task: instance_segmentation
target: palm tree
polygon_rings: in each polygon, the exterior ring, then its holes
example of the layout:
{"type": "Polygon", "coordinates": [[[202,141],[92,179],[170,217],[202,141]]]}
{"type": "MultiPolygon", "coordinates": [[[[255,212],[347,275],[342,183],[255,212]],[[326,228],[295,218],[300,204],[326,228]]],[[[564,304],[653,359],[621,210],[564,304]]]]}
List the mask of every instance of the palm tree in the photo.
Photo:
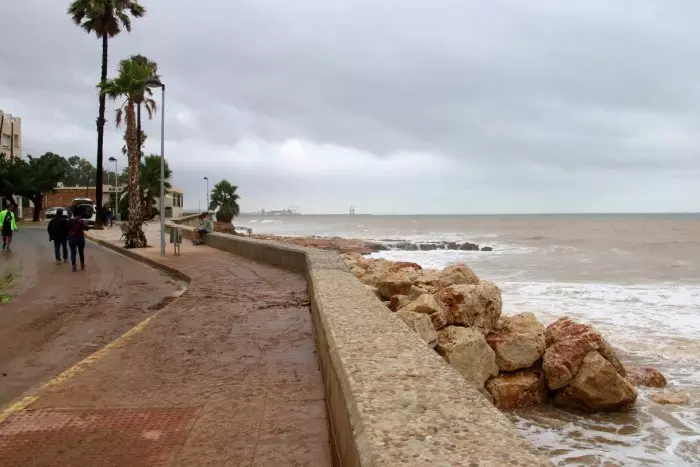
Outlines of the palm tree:
{"type": "Polygon", "coordinates": [[[211,198],[209,210],[216,211],[216,219],[220,222],[231,223],[234,217],[240,215],[240,208],[238,204],[239,196],[236,192],[238,187],[226,180],[222,180],[215,185],[211,194],[211,198]]]}
{"type": "MultiPolygon", "coordinates": [[[[160,155],[148,155],[142,158],[140,165],[140,182],[141,202],[145,220],[149,220],[156,216],[159,212],[157,203],[160,193],[160,155]]],[[[130,200],[128,187],[120,193],[118,208],[121,213],[123,218],[128,218],[128,209],[130,200]]],[[[169,191],[172,187],[169,181],[173,173],[169,168],[167,161],[164,161],[164,171],[165,175],[164,188],[169,191]]],[[[119,177],[123,185],[128,185],[129,172],[127,168],[119,177]]]]}
{"type": "MultiPolygon", "coordinates": [[[[146,110],[149,119],[152,119],[156,111],[156,105],[155,100],[151,98],[152,94],[153,94],[151,89],[147,87],[141,95],[136,97],[136,106],[137,134],[139,138],[139,148],[143,147],[145,136],[141,125],[142,119],[141,115],[142,103],[146,110]]],[[[132,55],[130,59],[151,69],[151,78],[153,79],[160,80],[160,76],[158,73],[158,67],[156,63],[141,55],[132,55]]]]}
{"type": "Polygon", "coordinates": [[[125,230],[126,248],[144,247],[148,245],[142,229],[143,219],[140,184],[140,151],[137,134],[135,112],[136,100],[145,93],[147,80],[151,78],[152,69],[140,62],[129,59],[120,61],[118,76],[100,85],[101,92],[112,100],[120,98],[125,99],[116,112],[116,121],[117,127],[121,126],[123,119],[126,123],[126,139],[128,155],[129,176],[128,181],[129,205],[129,218],[125,230]]]}
{"type": "MultiPolygon", "coordinates": [[[[148,155],[142,158],[140,165],[140,186],[142,194],[142,201],[143,211],[148,219],[153,218],[158,211],[155,208],[156,202],[159,198],[160,194],[160,155],[148,155]]],[[[165,190],[170,190],[172,187],[169,181],[172,175],[172,173],[168,166],[167,161],[164,161],[164,173],[165,177],[164,186],[165,190]]]]}
{"type": "MultiPolygon", "coordinates": [[[[68,9],[68,13],[76,24],[90,34],[94,33],[102,42],[102,57],[100,87],[106,84],[107,79],[108,57],[108,40],[119,34],[122,30],[131,31],[131,17],[138,18],[145,16],[146,9],[135,0],[73,0],[68,9]]],[[[96,186],[101,187],[103,183],[103,150],[105,115],[105,93],[99,92],[99,108],[97,122],[97,144],[96,171],[97,175],[96,186]]],[[[102,189],[96,190],[97,218],[96,222],[99,229],[102,225],[103,220],[102,189]]]]}

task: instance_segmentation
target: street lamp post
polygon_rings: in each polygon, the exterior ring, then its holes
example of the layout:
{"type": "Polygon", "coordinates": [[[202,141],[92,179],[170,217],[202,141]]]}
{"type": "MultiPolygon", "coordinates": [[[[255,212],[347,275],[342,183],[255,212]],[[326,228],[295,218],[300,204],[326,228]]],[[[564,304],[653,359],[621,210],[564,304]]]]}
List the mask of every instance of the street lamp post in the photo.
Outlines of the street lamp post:
{"type": "Polygon", "coordinates": [[[160,171],[160,195],[159,199],[160,207],[160,252],[161,256],[165,256],[165,210],[164,203],[165,193],[164,178],[165,174],[164,165],[164,136],[165,114],[165,85],[158,78],[153,78],[146,81],[146,86],[151,87],[160,87],[162,91],[161,112],[161,148],[160,171]]]}
{"type": "Polygon", "coordinates": [[[205,176],[204,179],[206,182],[206,199],[205,197],[206,203],[205,209],[208,213],[209,211],[209,207],[210,203],[209,198],[209,181],[208,177],[205,176]]]}
{"type": "Polygon", "coordinates": [[[113,209],[113,214],[116,218],[117,221],[120,221],[119,215],[118,213],[119,209],[118,205],[119,199],[119,187],[118,164],[118,160],[114,157],[110,157],[108,162],[113,162],[115,165],[115,188],[114,186],[115,192],[114,203],[112,207],[113,209]]]}

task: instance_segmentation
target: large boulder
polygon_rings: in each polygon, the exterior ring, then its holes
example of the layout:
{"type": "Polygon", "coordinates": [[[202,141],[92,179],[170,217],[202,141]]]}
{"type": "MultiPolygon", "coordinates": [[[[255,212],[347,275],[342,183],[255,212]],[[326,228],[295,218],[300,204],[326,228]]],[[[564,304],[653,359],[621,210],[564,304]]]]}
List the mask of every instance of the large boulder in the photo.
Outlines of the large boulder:
{"type": "Polygon", "coordinates": [[[360,281],[366,285],[377,286],[380,280],[391,274],[390,269],[394,262],[379,258],[381,259],[374,259],[358,261],[355,265],[367,271],[359,277],[360,281]]]}
{"type": "Polygon", "coordinates": [[[411,328],[430,348],[434,348],[438,342],[438,335],[428,315],[404,310],[400,310],[397,314],[401,320],[411,328]]]}
{"type": "Polygon", "coordinates": [[[385,299],[389,299],[395,295],[408,295],[413,284],[411,280],[405,275],[401,273],[392,273],[378,280],[376,287],[378,288],[379,292],[385,299]]]}
{"type": "Polygon", "coordinates": [[[632,384],[636,386],[642,386],[658,388],[662,388],[666,386],[666,380],[663,374],[657,369],[645,367],[636,367],[628,366],[626,369],[626,379],[632,384]]]}
{"type": "Polygon", "coordinates": [[[472,284],[474,285],[479,283],[479,278],[469,267],[464,264],[456,264],[447,267],[440,271],[434,271],[424,274],[417,279],[418,286],[431,287],[435,290],[439,290],[447,286],[465,284],[472,284]]]}
{"type": "Polygon", "coordinates": [[[409,303],[403,307],[404,310],[420,313],[430,314],[442,311],[442,308],[438,304],[433,296],[429,294],[424,294],[409,303]]]}
{"type": "Polygon", "coordinates": [[[490,281],[482,281],[477,285],[465,284],[447,287],[435,294],[436,301],[448,314],[448,323],[477,328],[485,334],[497,328],[502,309],[502,302],[500,289],[490,281]]]}
{"type": "Polygon", "coordinates": [[[436,330],[440,330],[448,325],[447,317],[447,313],[444,311],[438,311],[429,315],[429,316],[433,325],[436,330]]]}
{"type": "Polygon", "coordinates": [[[548,347],[562,341],[571,341],[577,339],[582,339],[599,342],[598,351],[605,358],[616,368],[621,375],[625,376],[625,369],[615,351],[596,329],[591,324],[579,323],[569,317],[561,317],[546,327],[546,346],[548,347]]]}
{"type": "Polygon", "coordinates": [[[434,293],[434,290],[430,288],[422,286],[418,287],[420,286],[413,285],[409,293],[409,297],[413,300],[414,300],[421,296],[421,295],[434,293]]]}
{"type": "Polygon", "coordinates": [[[487,334],[487,341],[496,354],[496,360],[499,367],[502,371],[513,371],[530,367],[545,354],[545,330],[543,325],[539,323],[533,313],[524,313],[508,317],[501,321],[500,329],[487,334]]]}
{"type": "Polygon", "coordinates": [[[350,268],[350,269],[353,274],[354,275],[358,278],[360,278],[364,275],[366,274],[366,270],[358,266],[354,265],[350,268]]]}
{"type": "Polygon", "coordinates": [[[537,405],[546,402],[547,398],[547,392],[544,377],[541,372],[527,370],[510,373],[502,373],[495,377],[488,380],[486,384],[486,388],[492,396],[494,405],[500,409],[505,410],[512,410],[537,405]]]}
{"type": "MultiPolygon", "coordinates": [[[[402,308],[404,308],[407,304],[411,302],[409,296],[405,295],[393,295],[389,301],[388,308],[392,311],[397,311],[402,308]]],[[[377,293],[379,293],[378,291],[377,289],[377,293]]]]}
{"type": "Polygon", "coordinates": [[[389,267],[389,271],[393,273],[396,272],[403,272],[409,270],[417,271],[421,271],[422,267],[418,264],[413,262],[404,262],[398,261],[400,262],[395,262],[389,267]]]}
{"type": "Polygon", "coordinates": [[[557,404],[571,408],[592,411],[616,409],[631,404],[636,400],[637,394],[635,389],[617,370],[609,361],[596,351],[591,351],[584,358],[576,375],[569,385],[558,391],[554,399],[557,404]]]}
{"type": "Polygon", "coordinates": [[[482,387],[489,378],[498,374],[498,368],[495,353],[488,344],[483,334],[475,329],[456,326],[448,326],[438,332],[438,340],[437,351],[441,355],[467,379],[478,387],[482,387]]]}
{"type": "Polygon", "coordinates": [[[548,326],[545,333],[547,347],[543,359],[543,367],[549,388],[553,390],[559,389],[567,385],[576,375],[585,356],[592,351],[596,351],[612,364],[621,377],[625,375],[625,371],[619,359],[612,348],[592,325],[574,322],[571,318],[565,317],[559,319],[548,326]]]}

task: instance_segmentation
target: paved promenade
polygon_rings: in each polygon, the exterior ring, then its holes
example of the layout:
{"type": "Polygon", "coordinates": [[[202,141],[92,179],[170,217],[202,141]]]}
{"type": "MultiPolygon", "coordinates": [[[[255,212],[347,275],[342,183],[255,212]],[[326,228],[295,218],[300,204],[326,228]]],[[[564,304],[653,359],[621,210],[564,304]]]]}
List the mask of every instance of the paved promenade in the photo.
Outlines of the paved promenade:
{"type": "MultiPolygon", "coordinates": [[[[204,246],[182,245],[182,255],[176,258],[169,243],[166,258],[160,259],[157,226],[146,232],[151,248],[133,251],[182,271],[192,278],[189,290],[155,315],[151,320],[48,383],[45,387],[0,414],[0,466],[14,466],[242,466],[246,465],[277,466],[305,465],[322,467],[331,464],[322,380],[318,366],[305,282],[303,277],[204,246]]],[[[117,243],[120,232],[117,228],[92,234],[106,241],[117,243]]]]}

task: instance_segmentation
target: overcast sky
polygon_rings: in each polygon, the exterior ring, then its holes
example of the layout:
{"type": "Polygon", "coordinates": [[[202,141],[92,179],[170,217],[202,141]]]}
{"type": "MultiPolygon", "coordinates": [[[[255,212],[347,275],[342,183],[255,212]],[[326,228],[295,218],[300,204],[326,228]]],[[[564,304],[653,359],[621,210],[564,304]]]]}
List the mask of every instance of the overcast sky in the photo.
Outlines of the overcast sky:
{"type": "MultiPolygon", "coordinates": [[[[148,16],[134,22],[132,31],[110,42],[110,75],[120,59],[139,53],[157,62],[166,86],[166,157],[174,173],[174,185],[185,188],[186,207],[195,208],[205,197],[205,175],[214,182],[224,177],[239,186],[243,211],[298,206],[303,213],[337,213],[355,203],[358,213],[489,213],[699,211],[700,199],[700,3],[696,0],[434,0],[238,0],[142,0],[148,16]]],[[[97,84],[100,72],[100,42],[74,26],[65,13],[69,0],[21,0],[2,7],[3,41],[0,50],[0,108],[23,118],[24,152],[35,155],[48,151],[94,159],[96,146],[97,84]]],[[[105,157],[121,156],[121,134],[114,128],[113,103],[109,102],[105,157]]],[[[148,152],[159,152],[159,118],[143,125],[149,135],[148,152]]]]}

